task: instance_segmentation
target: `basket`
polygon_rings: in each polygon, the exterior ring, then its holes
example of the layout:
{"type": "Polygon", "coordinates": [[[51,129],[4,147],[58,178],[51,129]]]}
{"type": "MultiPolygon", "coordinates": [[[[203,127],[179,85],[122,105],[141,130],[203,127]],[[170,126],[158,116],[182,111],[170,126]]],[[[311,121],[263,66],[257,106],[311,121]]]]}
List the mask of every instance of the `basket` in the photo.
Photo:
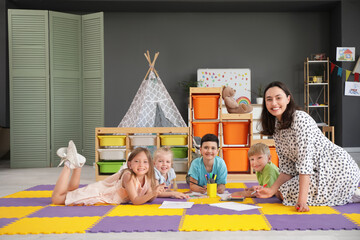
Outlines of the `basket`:
{"type": "Polygon", "coordinates": [[[160,139],[161,145],[165,146],[174,145],[188,145],[187,140],[187,135],[160,135],[160,139]]]}
{"type": "Polygon", "coordinates": [[[213,134],[217,136],[218,136],[218,134],[219,122],[193,122],[192,124],[193,128],[193,132],[194,136],[201,137],[201,138],[206,134],[213,134]]]}
{"type": "Polygon", "coordinates": [[[225,148],[222,148],[223,153],[223,157],[227,167],[228,172],[244,172],[249,171],[249,163],[247,153],[249,149],[249,148],[224,147],[225,148]]]}
{"type": "Polygon", "coordinates": [[[250,123],[247,121],[245,122],[222,122],[223,126],[224,144],[229,145],[248,145],[249,127],[250,123]]]}
{"type": "Polygon", "coordinates": [[[132,146],[151,146],[156,145],[156,136],[154,135],[143,135],[145,136],[137,135],[132,135],[134,136],[129,136],[131,143],[132,146]]]}
{"type": "Polygon", "coordinates": [[[125,161],[121,161],[103,162],[101,161],[96,163],[98,164],[100,173],[110,173],[110,174],[118,172],[123,164],[125,163],[125,161]]]}
{"type": "Polygon", "coordinates": [[[123,146],[127,143],[125,143],[126,136],[120,135],[102,135],[98,136],[100,142],[99,145],[102,146],[123,146]]]}
{"type": "Polygon", "coordinates": [[[218,117],[219,100],[220,96],[218,95],[192,95],[193,106],[194,114],[194,118],[197,119],[217,119],[218,117]]]}
{"type": "Polygon", "coordinates": [[[105,160],[118,160],[125,159],[125,155],[126,149],[98,149],[100,159],[105,160]]]}
{"type": "Polygon", "coordinates": [[[173,153],[173,158],[187,158],[188,156],[188,148],[186,147],[175,147],[171,148],[171,149],[173,153]]]}

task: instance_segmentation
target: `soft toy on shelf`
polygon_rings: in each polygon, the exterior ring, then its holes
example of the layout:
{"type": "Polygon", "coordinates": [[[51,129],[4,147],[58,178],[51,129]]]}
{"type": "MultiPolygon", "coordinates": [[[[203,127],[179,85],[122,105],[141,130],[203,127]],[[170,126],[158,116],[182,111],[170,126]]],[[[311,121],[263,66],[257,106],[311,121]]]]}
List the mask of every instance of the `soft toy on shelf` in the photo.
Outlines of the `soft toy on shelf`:
{"type": "Polygon", "coordinates": [[[248,113],[252,112],[253,108],[251,105],[242,103],[238,104],[234,98],[234,96],[236,92],[236,90],[228,86],[224,86],[222,92],[222,98],[224,99],[225,105],[227,109],[228,113],[248,113]]]}

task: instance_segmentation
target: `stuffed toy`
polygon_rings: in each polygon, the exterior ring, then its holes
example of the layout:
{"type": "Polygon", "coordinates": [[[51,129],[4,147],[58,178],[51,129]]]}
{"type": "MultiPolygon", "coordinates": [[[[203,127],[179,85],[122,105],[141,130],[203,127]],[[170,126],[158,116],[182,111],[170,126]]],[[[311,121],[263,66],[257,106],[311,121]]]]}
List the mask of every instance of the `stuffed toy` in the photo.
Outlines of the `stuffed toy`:
{"type": "Polygon", "coordinates": [[[252,112],[253,108],[251,105],[245,104],[244,103],[238,104],[234,98],[234,96],[236,92],[236,90],[228,86],[224,86],[222,92],[222,97],[225,103],[228,113],[236,113],[240,114],[243,113],[248,113],[252,112]]]}

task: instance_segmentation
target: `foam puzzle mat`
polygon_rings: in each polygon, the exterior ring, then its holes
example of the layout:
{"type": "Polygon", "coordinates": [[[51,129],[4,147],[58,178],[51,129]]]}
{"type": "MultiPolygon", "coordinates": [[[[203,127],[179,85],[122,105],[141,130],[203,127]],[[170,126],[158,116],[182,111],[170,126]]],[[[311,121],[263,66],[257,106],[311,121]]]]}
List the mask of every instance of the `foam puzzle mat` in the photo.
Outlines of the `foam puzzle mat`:
{"type": "MultiPolygon", "coordinates": [[[[152,202],[142,205],[133,205],[129,204],[119,205],[73,206],[51,205],[51,195],[54,185],[40,185],[0,198],[0,235],[25,234],[44,234],[116,232],[195,231],[224,231],[289,230],[360,230],[360,203],[356,203],[332,207],[310,207],[310,213],[297,213],[293,207],[284,206],[276,197],[266,199],[248,198],[242,203],[255,205],[261,208],[244,211],[238,211],[214,207],[208,204],[220,202],[220,198],[206,198],[188,199],[195,204],[189,209],[158,209],[163,201],[187,201],[178,199],[158,198],[152,202]]],[[[226,185],[228,192],[239,191],[246,187],[251,187],[257,183],[230,183],[226,185]]],[[[188,188],[188,184],[178,183],[179,191],[185,192],[188,188]]]]}

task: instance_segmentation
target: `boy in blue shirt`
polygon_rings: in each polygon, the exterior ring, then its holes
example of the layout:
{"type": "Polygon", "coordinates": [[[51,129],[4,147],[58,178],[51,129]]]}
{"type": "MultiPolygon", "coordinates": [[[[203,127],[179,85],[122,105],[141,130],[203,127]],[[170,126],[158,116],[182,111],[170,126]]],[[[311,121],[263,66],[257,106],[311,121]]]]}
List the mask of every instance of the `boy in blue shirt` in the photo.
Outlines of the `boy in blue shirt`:
{"type": "Polygon", "coordinates": [[[212,176],[216,175],[215,183],[217,183],[217,193],[224,193],[227,175],[227,168],[225,163],[223,159],[217,156],[219,151],[219,141],[217,136],[213,134],[207,134],[202,137],[201,141],[200,150],[202,157],[197,158],[192,161],[189,171],[188,170],[190,190],[196,192],[207,193],[207,180],[205,175],[209,174],[212,176]]]}

